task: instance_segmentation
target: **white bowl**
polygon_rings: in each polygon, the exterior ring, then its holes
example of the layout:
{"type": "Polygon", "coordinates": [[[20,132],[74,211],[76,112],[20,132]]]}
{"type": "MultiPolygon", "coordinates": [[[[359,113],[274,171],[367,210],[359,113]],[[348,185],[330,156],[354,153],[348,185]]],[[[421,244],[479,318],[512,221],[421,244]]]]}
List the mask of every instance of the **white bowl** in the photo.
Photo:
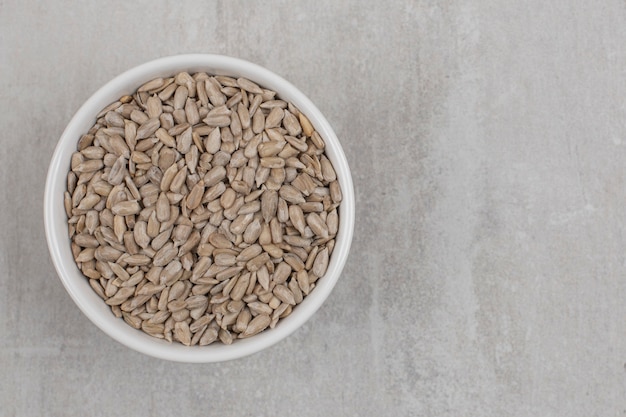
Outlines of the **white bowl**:
{"type": "Polygon", "coordinates": [[[96,91],[81,107],[68,124],[57,145],[49,167],[44,200],[44,215],[46,236],[51,257],[61,281],[76,304],[91,321],[112,338],[134,350],[158,358],[175,361],[196,363],[225,361],[252,354],[268,347],[283,339],[300,327],[313,315],[327,298],[338,280],[347,258],[352,239],[355,216],[355,200],[351,176],[347,161],[338,139],[328,122],[311,101],[293,85],[267,69],[243,60],[219,55],[195,54],[162,58],[140,65],[121,74],[96,91]],[[78,139],[95,124],[95,115],[103,108],[120,97],[131,93],[144,83],[154,78],[170,76],[182,70],[192,73],[203,71],[213,74],[247,78],[278,93],[279,97],[292,103],[305,114],[325,141],[327,155],[333,164],[343,193],[343,199],[339,211],[340,224],[335,245],[326,274],[317,281],[317,286],[293,311],[291,315],[279,321],[278,325],[248,339],[238,339],[232,345],[214,344],[207,346],[186,346],[154,338],[130,326],[112,314],[109,307],[95,293],[75,264],[70,248],[63,198],[72,153],[76,150],[78,139]]]}

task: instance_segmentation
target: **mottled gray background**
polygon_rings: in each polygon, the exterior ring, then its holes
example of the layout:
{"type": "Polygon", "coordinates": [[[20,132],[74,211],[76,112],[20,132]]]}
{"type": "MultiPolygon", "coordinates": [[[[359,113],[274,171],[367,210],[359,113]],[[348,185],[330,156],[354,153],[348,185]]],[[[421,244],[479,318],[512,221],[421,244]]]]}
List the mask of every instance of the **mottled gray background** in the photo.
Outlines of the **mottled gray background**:
{"type": "Polygon", "coordinates": [[[620,416],[626,414],[626,79],[626,2],[619,0],[587,1],[582,0],[302,1],[106,1],[97,2],[0,0],[0,350],[0,416],[261,416],[620,416]],[[263,353],[223,364],[187,365],[154,360],[123,347],[92,326],[64,291],[49,259],[43,231],[42,202],[46,170],[58,137],[75,111],[100,85],[132,66],[157,57],[188,52],[222,53],[255,61],[292,81],[316,103],[337,131],[353,172],[357,201],[357,218],[353,247],[343,275],[327,303],[299,332],[263,353]]]}

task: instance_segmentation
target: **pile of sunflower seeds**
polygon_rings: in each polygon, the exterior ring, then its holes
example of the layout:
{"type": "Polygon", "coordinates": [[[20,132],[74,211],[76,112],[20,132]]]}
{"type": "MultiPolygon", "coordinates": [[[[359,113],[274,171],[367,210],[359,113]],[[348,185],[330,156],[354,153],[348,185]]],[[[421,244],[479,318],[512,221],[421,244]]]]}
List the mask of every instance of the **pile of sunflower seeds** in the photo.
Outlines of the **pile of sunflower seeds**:
{"type": "Polygon", "coordinates": [[[304,114],[271,91],[243,78],[181,72],[170,78],[159,78],[149,81],[131,95],[124,96],[101,111],[94,126],[78,142],[77,151],[72,156],[64,200],[73,254],[77,265],[94,289],[118,318],[152,336],[189,345],[207,345],[219,340],[226,345],[273,327],[307,296],[327,270],[339,225],[338,208],[343,196],[333,166],[325,154],[325,143],[304,114]]]}

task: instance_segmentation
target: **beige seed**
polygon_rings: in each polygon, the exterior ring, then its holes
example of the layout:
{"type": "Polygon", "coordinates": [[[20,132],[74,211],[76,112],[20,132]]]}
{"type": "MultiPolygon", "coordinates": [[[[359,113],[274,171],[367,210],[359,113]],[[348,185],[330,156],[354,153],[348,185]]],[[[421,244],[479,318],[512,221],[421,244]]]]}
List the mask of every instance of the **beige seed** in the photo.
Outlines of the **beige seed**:
{"type": "Polygon", "coordinates": [[[184,244],[188,239],[193,229],[192,225],[184,224],[180,224],[175,227],[172,233],[172,238],[176,246],[180,246],[184,244]]]}
{"type": "Polygon", "coordinates": [[[288,132],[290,136],[299,136],[302,132],[302,128],[299,123],[297,118],[292,113],[285,109],[283,121],[283,125],[288,132]]]}
{"type": "Polygon", "coordinates": [[[203,243],[199,244],[196,251],[198,256],[203,257],[205,256],[210,257],[214,250],[214,246],[209,243],[203,243]]]}
{"type": "Polygon", "coordinates": [[[228,345],[232,344],[233,340],[233,338],[231,334],[228,330],[221,328],[219,331],[218,336],[220,340],[223,344],[228,345]]]}
{"type": "Polygon", "coordinates": [[[122,201],[115,204],[111,209],[114,215],[125,216],[136,214],[141,210],[141,206],[138,202],[134,200],[128,201],[122,201]]]}
{"type": "Polygon", "coordinates": [[[186,154],[190,151],[193,140],[192,132],[192,128],[188,127],[187,129],[183,131],[180,135],[177,136],[176,141],[176,147],[178,151],[182,154],[186,154]]]}
{"type": "Polygon", "coordinates": [[[177,260],[173,260],[164,268],[161,274],[159,279],[161,285],[172,286],[176,281],[182,277],[183,272],[182,268],[182,264],[177,260]]]}
{"type": "Polygon", "coordinates": [[[156,78],[144,84],[140,87],[139,87],[137,91],[140,92],[148,91],[152,91],[160,89],[165,83],[164,79],[162,78],[156,78]]]}
{"type": "Polygon", "coordinates": [[[278,107],[274,107],[267,116],[265,120],[265,128],[268,129],[279,127],[285,115],[285,113],[282,108],[278,107]]]}
{"type": "Polygon", "coordinates": [[[307,258],[305,262],[305,269],[307,270],[311,270],[316,257],[319,250],[319,246],[314,246],[310,251],[307,258]]]}
{"type": "Polygon", "coordinates": [[[262,132],[265,128],[265,117],[262,111],[256,111],[253,116],[252,119],[252,131],[256,134],[258,134],[262,132]]]}
{"type": "Polygon", "coordinates": [[[157,129],[155,133],[155,135],[159,140],[161,142],[166,146],[172,148],[176,147],[176,141],[167,131],[167,130],[161,127],[162,128],[157,129]]]}
{"type": "Polygon", "coordinates": [[[304,296],[302,292],[296,279],[291,279],[288,283],[288,287],[294,297],[295,304],[300,304],[303,300],[304,296]]]}
{"type": "Polygon", "coordinates": [[[286,143],[285,141],[268,141],[270,142],[265,142],[258,145],[258,155],[263,158],[276,157],[283,149],[286,143]]]}
{"type": "MultiPolygon", "coordinates": [[[[95,257],[96,248],[90,247],[92,248],[85,248],[81,251],[75,256],[75,261],[78,263],[87,263],[93,261],[95,257]]],[[[86,265],[82,265],[82,266],[83,271],[86,267],[86,265]]],[[[80,250],[80,246],[76,245],[77,249],[80,250]]]]}
{"type": "Polygon", "coordinates": [[[200,339],[198,344],[201,346],[205,346],[210,344],[214,342],[218,339],[218,328],[208,327],[200,339]]]}
{"type": "Polygon", "coordinates": [[[253,314],[259,315],[266,314],[268,315],[272,313],[272,309],[270,306],[263,302],[257,301],[252,302],[248,303],[248,307],[253,314]]]}
{"type": "Polygon", "coordinates": [[[286,201],[292,204],[300,204],[305,202],[304,198],[298,189],[290,185],[285,184],[280,188],[279,193],[280,197],[286,201]]]}
{"type": "Polygon", "coordinates": [[[178,168],[176,164],[172,164],[163,174],[163,176],[160,183],[160,190],[163,191],[168,191],[174,179],[178,172],[178,168]]]}
{"type": "Polygon", "coordinates": [[[218,183],[208,189],[204,195],[203,200],[204,201],[209,201],[209,202],[217,199],[224,193],[226,189],[226,185],[222,182],[218,182],[218,183]]]}
{"type": "Polygon", "coordinates": [[[220,199],[220,203],[223,208],[226,209],[232,206],[236,198],[237,194],[232,188],[227,188],[221,196],[220,199]]]}
{"type": "Polygon", "coordinates": [[[301,236],[291,235],[283,235],[283,240],[288,244],[294,247],[305,248],[307,248],[311,246],[311,239],[305,238],[301,236]]]}
{"type": "Polygon", "coordinates": [[[188,208],[193,210],[199,206],[203,196],[204,192],[204,181],[200,180],[193,188],[188,197],[186,203],[188,208]]]}
{"type": "Polygon", "coordinates": [[[136,139],[138,140],[142,139],[147,138],[153,135],[160,126],[160,122],[159,118],[151,118],[147,120],[138,127],[136,134],[136,139]]]}
{"type": "Polygon", "coordinates": [[[323,204],[320,202],[311,202],[307,201],[307,202],[300,204],[300,206],[305,213],[312,212],[321,212],[325,209],[324,208],[323,204]]]}
{"type": "Polygon", "coordinates": [[[154,257],[153,262],[154,266],[164,266],[174,259],[178,253],[178,251],[170,241],[162,247],[157,252],[154,257]]]}
{"type": "Polygon", "coordinates": [[[72,206],[73,208],[72,199],[70,194],[67,190],[65,193],[64,191],[64,207],[66,214],[67,217],[70,218],[72,217],[72,206]]]}
{"type": "Polygon", "coordinates": [[[246,214],[240,215],[230,224],[230,231],[235,235],[243,233],[247,227],[252,221],[254,217],[254,213],[250,213],[246,214]]]}
{"type": "Polygon", "coordinates": [[[180,85],[176,88],[176,89],[174,93],[173,108],[177,110],[183,109],[184,106],[189,96],[189,91],[186,86],[180,85]]]}
{"type": "Polygon", "coordinates": [[[323,176],[325,181],[330,182],[334,181],[337,179],[336,174],[332,165],[330,161],[323,154],[320,160],[322,174],[323,176]]]}
{"type": "Polygon", "coordinates": [[[197,261],[193,267],[192,274],[191,278],[192,282],[203,276],[208,270],[212,263],[212,259],[208,256],[201,256],[197,261]]]}
{"type": "Polygon", "coordinates": [[[308,273],[305,269],[302,270],[297,272],[296,277],[298,285],[300,289],[305,295],[309,294],[310,285],[308,273]]]}
{"type": "Polygon", "coordinates": [[[266,167],[258,167],[255,176],[255,183],[257,187],[261,187],[267,180],[270,174],[270,169],[266,167]]]}
{"type": "Polygon", "coordinates": [[[219,253],[214,256],[214,261],[216,265],[225,266],[231,266],[235,264],[237,260],[236,259],[235,255],[228,253],[219,253]]]}
{"type": "Polygon", "coordinates": [[[269,254],[265,252],[263,252],[263,253],[255,257],[246,263],[246,268],[251,272],[258,271],[260,267],[266,263],[266,262],[270,260],[269,254]]]}
{"type": "Polygon", "coordinates": [[[187,121],[191,126],[198,124],[200,121],[200,116],[198,110],[195,100],[188,98],[185,105],[184,109],[187,121]]]}
{"type": "Polygon", "coordinates": [[[313,264],[312,271],[313,274],[321,278],[326,272],[328,266],[329,258],[329,253],[328,248],[325,248],[319,252],[313,264]]]}
{"type": "Polygon", "coordinates": [[[255,335],[266,329],[269,325],[271,321],[269,314],[259,314],[250,321],[245,331],[239,334],[239,337],[242,338],[250,337],[255,335]]]}
{"type": "Polygon", "coordinates": [[[219,281],[223,281],[228,279],[231,278],[239,273],[244,268],[240,266],[233,266],[228,268],[227,268],[217,273],[215,277],[219,281]]]}
{"type": "Polygon", "coordinates": [[[239,261],[246,262],[259,255],[262,253],[263,249],[260,245],[256,244],[253,244],[243,250],[237,255],[236,260],[239,261]]]}
{"type": "Polygon", "coordinates": [[[170,214],[170,204],[166,194],[167,193],[161,192],[157,200],[156,207],[156,217],[159,222],[165,222],[169,220],[170,214]]]}
{"type": "Polygon", "coordinates": [[[142,254],[136,254],[128,257],[123,260],[129,265],[134,266],[144,266],[149,265],[151,261],[150,257],[147,256],[142,254]]]}
{"type": "Polygon", "coordinates": [[[309,120],[303,113],[299,113],[298,117],[300,124],[302,128],[302,132],[305,136],[309,137],[313,134],[314,130],[313,126],[309,120]]]}
{"type": "Polygon", "coordinates": [[[268,253],[271,257],[277,259],[277,258],[281,258],[283,255],[283,250],[277,246],[272,244],[265,244],[267,245],[263,245],[262,249],[268,253]]]}
{"type": "Polygon", "coordinates": [[[183,166],[178,172],[172,181],[170,185],[170,191],[175,192],[173,193],[178,193],[185,182],[187,177],[187,167],[188,166],[184,165],[183,166]]]}
{"type": "Polygon", "coordinates": [[[244,156],[250,159],[254,158],[259,155],[258,154],[258,146],[262,143],[263,137],[263,135],[259,134],[257,134],[251,139],[244,149],[244,156]]]}
{"type": "Polygon", "coordinates": [[[283,240],[283,233],[281,224],[278,220],[277,218],[272,218],[270,222],[270,226],[271,240],[274,244],[278,244],[282,242],[283,240]]]}
{"type": "MultiPolygon", "coordinates": [[[[170,288],[170,290],[167,298],[168,302],[168,303],[172,301],[177,300],[182,296],[185,291],[185,284],[181,281],[176,281],[170,288]]],[[[186,305],[186,304],[182,304],[178,309],[183,309],[186,305]]],[[[171,308],[168,304],[168,309],[169,307],[171,311],[171,308]]]]}
{"type": "Polygon", "coordinates": [[[244,309],[238,314],[236,322],[234,326],[233,325],[233,330],[238,333],[241,333],[245,331],[249,324],[252,317],[250,310],[246,308],[247,309],[244,309]]]}
{"type": "Polygon", "coordinates": [[[296,205],[292,205],[288,207],[289,218],[293,225],[300,233],[300,234],[304,234],[304,230],[306,226],[305,218],[302,210],[300,206],[296,205]]]}
{"type": "Polygon", "coordinates": [[[220,85],[218,81],[214,78],[210,78],[206,80],[205,87],[206,93],[212,105],[217,107],[222,105],[226,103],[226,98],[220,90],[220,85]]]}
{"type": "Polygon", "coordinates": [[[290,275],[292,271],[291,266],[285,262],[280,262],[276,267],[273,276],[273,281],[277,284],[281,284],[285,282],[290,275]]]}
{"type": "Polygon", "coordinates": [[[146,112],[150,118],[158,118],[161,114],[163,112],[163,108],[161,100],[155,95],[148,98],[146,105],[146,112]]]}
{"type": "Polygon", "coordinates": [[[322,218],[316,213],[311,213],[307,215],[306,220],[307,224],[316,235],[322,238],[328,238],[329,234],[328,228],[326,224],[322,218]]]}
{"type": "Polygon", "coordinates": [[[221,146],[221,136],[220,132],[221,132],[219,128],[214,128],[205,140],[204,144],[206,151],[210,154],[214,154],[218,152],[221,146]]]}
{"type": "Polygon", "coordinates": [[[291,266],[293,270],[298,271],[304,269],[304,264],[301,258],[298,256],[292,253],[285,253],[283,256],[284,261],[291,266]]]}
{"type": "Polygon", "coordinates": [[[208,171],[204,177],[205,187],[211,187],[221,181],[226,177],[226,169],[222,166],[216,166],[209,171],[208,171]]]}
{"type": "Polygon", "coordinates": [[[329,184],[330,195],[333,202],[337,204],[341,202],[342,200],[342,194],[341,189],[338,182],[334,181],[329,184]]]}
{"type": "MultiPolygon", "coordinates": [[[[116,262],[122,254],[123,252],[110,246],[99,246],[98,240],[95,240],[96,244],[95,249],[94,256],[98,261],[107,262],[116,262]]],[[[74,241],[81,246],[76,240],[82,235],[77,235],[74,241]]]]}
{"type": "Polygon", "coordinates": [[[257,241],[262,231],[262,227],[260,218],[256,217],[249,224],[246,228],[243,234],[243,241],[246,243],[251,244],[257,241]]]}
{"type": "Polygon", "coordinates": [[[134,316],[130,314],[127,312],[123,312],[122,315],[124,321],[132,327],[136,329],[140,329],[141,327],[141,323],[142,321],[140,317],[134,316]]]}
{"type": "Polygon", "coordinates": [[[208,325],[213,319],[213,317],[209,315],[203,315],[203,316],[199,318],[190,324],[190,331],[194,333],[198,332],[200,329],[208,325]]]}
{"type": "Polygon", "coordinates": [[[262,228],[261,233],[258,240],[259,244],[263,245],[267,245],[272,243],[272,238],[270,225],[266,223],[261,226],[263,227],[262,228]]]}
{"type": "Polygon", "coordinates": [[[236,80],[238,86],[243,89],[251,93],[256,94],[263,94],[263,91],[258,85],[251,81],[245,78],[241,77],[236,80]]]}
{"type": "Polygon", "coordinates": [[[216,248],[228,248],[232,247],[232,242],[222,234],[220,233],[212,233],[209,237],[209,243],[215,247],[216,248]]]}
{"type": "MultiPolygon", "coordinates": [[[[128,287],[135,286],[141,282],[144,278],[144,272],[140,270],[129,277],[130,278],[121,285],[123,287],[128,287]]],[[[136,302],[136,303],[142,300],[138,298],[136,302]]],[[[137,307],[133,304],[134,308],[133,309],[137,307]]],[[[149,297],[145,299],[147,300],[149,297]]]]}
{"type": "Polygon", "coordinates": [[[259,283],[263,289],[267,291],[269,288],[270,277],[269,272],[266,266],[264,265],[257,271],[256,272],[258,284],[259,283]]]}
{"type": "Polygon", "coordinates": [[[92,194],[85,196],[79,203],[77,208],[80,210],[90,210],[100,202],[101,198],[99,195],[95,194],[92,194]]]}
{"type": "Polygon", "coordinates": [[[282,285],[276,285],[273,290],[273,294],[282,302],[292,305],[296,304],[294,296],[292,292],[285,286],[281,284],[282,285]]]}
{"type": "Polygon", "coordinates": [[[191,251],[199,244],[201,237],[200,233],[197,230],[193,230],[189,236],[189,237],[185,243],[180,247],[178,255],[180,257],[184,256],[187,253],[191,251]]]}
{"type": "Polygon", "coordinates": [[[326,221],[327,226],[329,235],[332,236],[336,235],[338,231],[338,213],[336,208],[334,209],[328,213],[326,221]]]}
{"type": "Polygon", "coordinates": [[[317,131],[313,131],[313,132],[310,137],[313,144],[318,150],[324,150],[325,146],[325,144],[321,137],[317,131]]]}
{"type": "Polygon", "coordinates": [[[218,106],[208,112],[207,116],[202,120],[206,125],[214,127],[226,127],[230,125],[231,120],[230,116],[231,112],[226,106],[218,106]]]}
{"type": "Polygon", "coordinates": [[[119,243],[120,241],[120,244],[123,240],[123,236],[126,231],[126,224],[125,220],[123,216],[116,215],[114,218],[114,229],[113,229],[119,243]]]}
{"type": "Polygon", "coordinates": [[[260,159],[260,163],[262,167],[270,168],[281,168],[285,166],[285,161],[283,158],[277,157],[264,157],[260,159]]]}
{"type": "Polygon", "coordinates": [[[163,338],[164,325],[161,323],[153,323],[146,320],[144,320],[141,325],[141,330],[150,335],[157,338],[163,338]]]}
{"type": "Polygon", "coordinates": [[[175,338],[188,347],[191,343],[191,332],[188,324],[184,321],[176,322],[174,329],[174,334],[175,338]]]}
{"type": "Polygon", "coordinates": [[[88,160],[80,163],[74,168],[72,168],[74,172],[81,173],[85,173],[94,172],[99,170],[104,166],[103,161],[98,159],[99,160],[88,160]]]}
{"type": "Polygon", "coordinates": [[[135,291],[135,287],[124,287],[118,289],[116,293],[110,298],[105,301],[109,306],[119,306],[129,298],[135,291]]]}
{"type": "Polygon", "coordinates": [[[246,290],[248,286],[251,274],[249,273],[243,273],[239,278],[234,286],[230,292],[230,298],[235,301],[241,300],[245,294],[246,290]]]}
{"type": "Polygon", "coordinates": [[[149,237],[151,238],[155,238],[159,233],[160,228],[160,224],[156,217],[156,212],[152,211],[148,220],[147,225],[146,231],[149,237]]]}
{"type": "Polygon", "coordinates": [[[278,220],[282,223],[286,223],[289,219],[289,211],[288,206],[286,202],[283,198],[279,198],[278,201],[277,216],[278,220]]]}
{"type": "Polygon", "coordinates": [[[267,190],[261,195],[261,209],[263,218],[267,224],[271,219],[275,217],[278,204],[278,196],[277,191],[267,190]]]}
{"type": "Polygon", "coordinates": [[[310,195],[316,188],[316,184],[310,176],[306,172],[302,172],[292,181],[291,185],[300,191],[306,196],[310,195]]]}
{"type": "Polygon", "coordinates": [[[80,151],[85,158],[90,159],[103,159],[104,155],[105,155],[105,151],[102,147],[96,146],[89,146],[80,151]]]}

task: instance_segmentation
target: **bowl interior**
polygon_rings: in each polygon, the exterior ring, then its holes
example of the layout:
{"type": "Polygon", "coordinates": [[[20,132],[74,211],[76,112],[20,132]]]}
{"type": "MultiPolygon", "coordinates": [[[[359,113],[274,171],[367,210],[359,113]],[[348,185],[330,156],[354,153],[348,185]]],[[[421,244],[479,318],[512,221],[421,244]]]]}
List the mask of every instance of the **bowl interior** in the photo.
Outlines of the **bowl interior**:
{"type": "Polygon", "coordinates": [[[44,199],[44,216],[47,240],[51,256],[60,279],[73,300],[89,319],[107,334],[119,342],[137,351],[159,358],[183,362],[215,362],[233,359],[257,352],[283,339],[304,323],[321,305],[333,288],[346,261],[352,239],[355,207],[352,181],[346,158],[335,134],[326,119],[307,97],[291,84],[272,72],[257,65],[238,59],[224,56],[223,55],[182,55],[159,59],[136,67],[118,76],[94,93],[77,112],[66,128],[58,143],[49,168],[44,199]],[[276,91],[283,100],[290,101],[306,115],[326,143],[326,153],[333,164],[343,193],[343,200],[339,209],[340,223],[335,245],[326,275],[318,280],[316,288],[293,310],[292,314],[280,321],[274,329],[269,329],[251,338],[237,340],[231,345],[216,344],[190,347],[157,339],[131,327],[111,313],[110,309],[93,291],[73,260],[67,233],[67,220],[63,204],[63,198],[71,156],[76,149],[78,139],[94,125],[96,114],[103,108],[123,95],[133,93],[138,86],[156,77],[167,77],[184,70],[190,73],[202,71],[212,74],[247,78],[269,89],[276,91]]]}

